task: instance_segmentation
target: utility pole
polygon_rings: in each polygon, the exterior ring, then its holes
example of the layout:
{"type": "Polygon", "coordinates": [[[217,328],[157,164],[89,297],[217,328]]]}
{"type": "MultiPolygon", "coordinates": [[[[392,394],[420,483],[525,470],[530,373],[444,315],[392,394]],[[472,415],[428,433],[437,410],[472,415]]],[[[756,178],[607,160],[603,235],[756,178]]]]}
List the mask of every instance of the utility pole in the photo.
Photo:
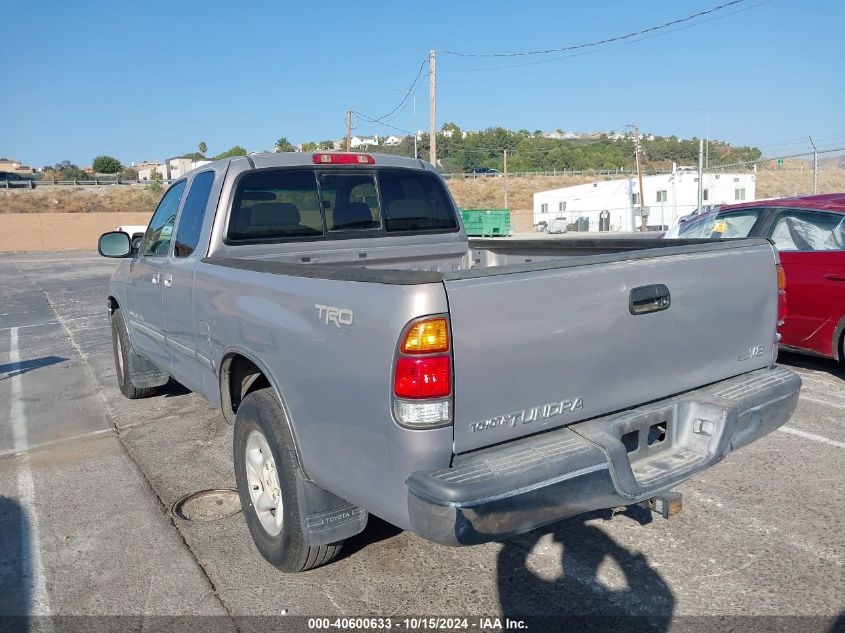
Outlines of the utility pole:
{"type": "Polygon", "coordinates": [[[813,194],[815,195],[817,192],[817,183],[818,161],[818,156],[817,149],[812,138],[813,137],[809,137],[810,142],[813,148],[813,194]]]}
{"type": "MultiPolygon", "coordinates": [[[[635,154],[636,164],[639,186],[639,201],[641,216],[641,225],[640,232],[647,232],[647,214],[644,214],[644,194],[641,162],[640,133],[636,122],[634,123],[635,139],[635,154]]],[[[632,229],[634,228],[632,221],[632,229]]]]}
{"type": "Polygon", "coordinates": [[[507,149],[504,149],[503,169],[504,173],[504,208],[508,210],[508,175],[507,158],[508,154],[507,149]]]}
{"type": "Polygon", "coordinates": [[[351,148],[351,122],[352,112],[351,110],[347,112],[347,122],[346,145],[346,151],[349,152],[351,148]]]}
{"type": "Polygon", "coordinates": [[[430,84],[429,106],[430,120],[430,162],[436,167],[437,163],[436,142],[436,52],[431,48],[429,56],[430,84]]]}
{"type": "Polygon", "coordinates": [[[698,212],[701,213],[703,204],[703,172],[704,150],[704,142],[700,138],[699,143],[699,150],[698,173],[698,212]]]}

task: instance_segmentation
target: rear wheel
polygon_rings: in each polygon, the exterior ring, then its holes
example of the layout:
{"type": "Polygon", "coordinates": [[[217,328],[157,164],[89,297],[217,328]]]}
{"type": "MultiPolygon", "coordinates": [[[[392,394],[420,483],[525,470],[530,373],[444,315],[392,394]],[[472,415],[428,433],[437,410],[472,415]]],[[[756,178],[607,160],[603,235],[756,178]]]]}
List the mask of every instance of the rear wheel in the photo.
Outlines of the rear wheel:
{"type": "Polygon", "coordinates": [[[266,560],[283,572],[301,572],[324,565],[336,557],[342,547],[342,542],[319,546],[309,546],[302,528],[303,506],[298,497],[296,483],[297,455],[286,416],[271,388],[263,388],[248,394],[239,405],[234,424],[233,452],[236,480],[245,520],[257,548],[266,560]]]}
{"type": "Polygon", "coordinates": [[[139,388],[134,386],[130,356],[133,352],[129,341],[125,323],[119,308],[115,307],[111,317],[111,327],[116,371],[119,389],[126,398],[137,399],[152,396],[156,391],[158,387],[145,387],[139,388]]]}

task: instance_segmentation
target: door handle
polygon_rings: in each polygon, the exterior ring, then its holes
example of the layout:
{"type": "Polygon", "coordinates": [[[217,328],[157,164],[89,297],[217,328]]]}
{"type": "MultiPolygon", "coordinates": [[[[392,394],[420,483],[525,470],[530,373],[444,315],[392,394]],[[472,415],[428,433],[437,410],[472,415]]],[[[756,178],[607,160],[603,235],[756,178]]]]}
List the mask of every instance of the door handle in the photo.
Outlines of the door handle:
{"type": "Polygon", "coordinates": [[[845,282],[845,274],[830,273],[830,274],[823,275],[825,279],[835,281],[845,282]]]}
{"type": "Polygon", "coordinates": [[[164,282],[163,282],[165,287],[171,287],[172,285],[172,275],[170,274],[165,274],[164,278],[164,282]]]}
{"type": "Polygon", "coordinates": [[[152,284],[157,285],[159,284],[160,280],[160,274],[155,272],[152,276],[151,280],[152,284]]]}
{"type": "Polygon", "coordinates": [[[668,287],[663,284],[654,284],[652,285],[633,288],[630,293],[629,304],[629,310],[632,315],[637,315],[661,311],[669,308],[671,304],[671,297],[668,287]]]}

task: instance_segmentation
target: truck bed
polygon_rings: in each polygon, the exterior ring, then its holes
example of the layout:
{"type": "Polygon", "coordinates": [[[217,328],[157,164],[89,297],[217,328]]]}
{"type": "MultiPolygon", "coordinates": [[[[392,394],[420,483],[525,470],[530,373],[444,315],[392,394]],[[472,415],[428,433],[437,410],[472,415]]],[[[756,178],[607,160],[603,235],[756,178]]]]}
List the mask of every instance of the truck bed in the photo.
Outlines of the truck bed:
{"type": "Polygon", "coordinates": [[[454,452],[460,453],[645,403],[771,365],[775,356],[774,336],[777,304],[774,250],[766,239],[729,240],[579,239],[566,238],[558,240],[476,240],[463,252],[431,254],[432,245],[405,246],[395,253],[388,247],[375,254],[351,245],[330,252],[288,253],[259,258],[206,258],[207,264],[276,275],[404,286],[430,284],[445,288],[454,344],[454,452]],[[635,314],[631,305],[634,289],[665,287],[670,304],[652,313],[635,314]]]}

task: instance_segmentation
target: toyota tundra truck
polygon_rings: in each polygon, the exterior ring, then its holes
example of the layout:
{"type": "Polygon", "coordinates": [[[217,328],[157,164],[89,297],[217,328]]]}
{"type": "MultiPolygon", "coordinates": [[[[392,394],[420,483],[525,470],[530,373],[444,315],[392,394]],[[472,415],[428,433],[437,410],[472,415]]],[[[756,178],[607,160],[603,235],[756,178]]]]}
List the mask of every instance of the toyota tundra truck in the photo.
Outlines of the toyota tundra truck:
{"type": "Polygon", "coordinates": [[[786,311],[784,280],[776,251],[768,240],[521,239],[468,241],[452,198],[433,165],[411,158],[353,153],[285,153],[232,158],[207,164],[176,181],[164,194],[137,248],[125,232],[109,232],[100,237],[99,254],[121,259],[109,285],[107,301],[119,389],[128,398],[150,397],[171,377],[217,406],[232,424],[234,473],[246,522],[259,552],[283,572],[303,571],[330,562],[346,539],[364,530],[370,514],[436,543],[458,547],[503,539],[580,513],[667,498],[672,488],[785,423],[796,408],[801,379],[777,363],[778,326],[786,311]]]}

